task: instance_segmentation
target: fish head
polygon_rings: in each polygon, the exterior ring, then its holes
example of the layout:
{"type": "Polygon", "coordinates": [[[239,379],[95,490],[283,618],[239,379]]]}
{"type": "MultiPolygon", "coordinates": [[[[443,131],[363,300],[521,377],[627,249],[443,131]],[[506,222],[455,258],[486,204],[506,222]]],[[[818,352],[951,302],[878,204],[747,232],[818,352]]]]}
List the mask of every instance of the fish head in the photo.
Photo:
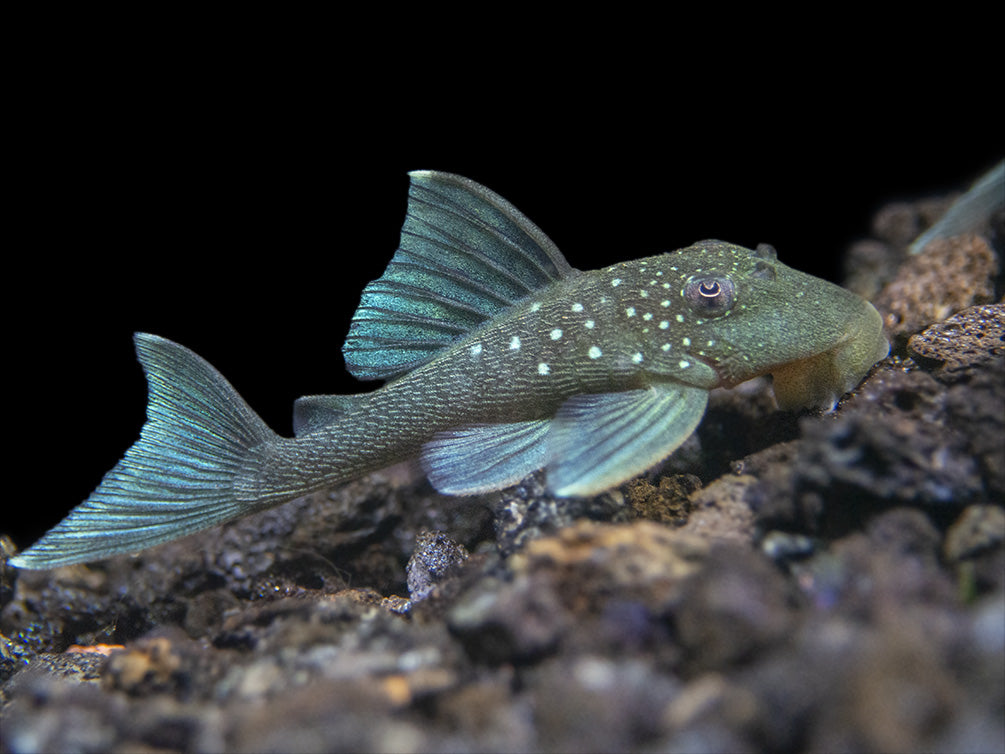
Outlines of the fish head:
{"type": "Polygon", "coordinates": [[[705,241],[667,255],[679,281],[678,322],[683,321],[691,345],[690,355],[714,369],[721,386],[730,387],[755,377],[770,374],[779,408],[788,409],[807,407],[833,407],[839,397],[857,385],[873,365],[887,355],[889,347],[883,333],[881,316],[869,302],[841,287],[780,263],[773,248],[764,244],[754,250],[718,241],[705,241]]]}

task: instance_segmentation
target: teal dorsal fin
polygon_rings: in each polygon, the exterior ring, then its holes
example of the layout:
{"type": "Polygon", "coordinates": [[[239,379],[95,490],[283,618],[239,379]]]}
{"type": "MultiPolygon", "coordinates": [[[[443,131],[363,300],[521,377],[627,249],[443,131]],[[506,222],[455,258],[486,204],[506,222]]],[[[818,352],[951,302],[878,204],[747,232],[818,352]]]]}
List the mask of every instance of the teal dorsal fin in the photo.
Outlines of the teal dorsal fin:
{"type": "Polygon", "coordinates": [[[358,379],[390,379],[415,368],[504,309],[550,283],[567,275],[572,269],[550,239],[505,199],[471,180],[445,173],[421,171],[411,172],[408,207],[397,250],[382,276],[365,287],[343,348],[347,369],[358,379]]]}

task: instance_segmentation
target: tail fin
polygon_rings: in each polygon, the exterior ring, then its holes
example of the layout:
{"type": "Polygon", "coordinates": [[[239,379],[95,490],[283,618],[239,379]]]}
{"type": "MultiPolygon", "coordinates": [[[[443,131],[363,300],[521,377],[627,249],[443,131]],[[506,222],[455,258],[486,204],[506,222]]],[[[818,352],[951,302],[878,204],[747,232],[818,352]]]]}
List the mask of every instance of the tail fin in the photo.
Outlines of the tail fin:
{"type": "Polygon", "coordinates": [[[31,547],[9,561],[20,568],[49,568],[139,550],[250,513],[255,506],[239,499],[232,489],[256,448],[277,438],[214,367],[193,352],[161,337],[139,333],[135,337],[136,351],[148,380],[147,420],[136,443],[126,453],[122,460],[107,474],[92,495],[31,547]]]}

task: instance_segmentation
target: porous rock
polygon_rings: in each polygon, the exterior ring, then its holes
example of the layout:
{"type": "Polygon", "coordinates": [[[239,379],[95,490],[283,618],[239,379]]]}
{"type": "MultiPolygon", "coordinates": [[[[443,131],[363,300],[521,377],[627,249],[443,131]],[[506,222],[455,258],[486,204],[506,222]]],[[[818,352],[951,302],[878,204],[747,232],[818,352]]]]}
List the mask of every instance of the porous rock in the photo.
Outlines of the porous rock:
{"type": "Polygon", "coordinates": [[[1005,355],[1005,304],[992,304],[968,308],[941,322],[931,325],[923,331],[912,336],[907,343],[908,354],[917,362],[937,369],[940,376],[949,377],[1005,355]]]}
{"type": "Polygon", "coordinates": [[[889,336],[897,340],[902,340],[932,323],[939,322],[967,307],[994,301],[994,279],[999,270],[997,257],[985,239],[978,236],[961,236],[947,239],[938,239],[928,244],[922,253],[908,258],[901,267],[896,278],[879,293],[874,302],[884,319],[884,326],[889,336]]]}

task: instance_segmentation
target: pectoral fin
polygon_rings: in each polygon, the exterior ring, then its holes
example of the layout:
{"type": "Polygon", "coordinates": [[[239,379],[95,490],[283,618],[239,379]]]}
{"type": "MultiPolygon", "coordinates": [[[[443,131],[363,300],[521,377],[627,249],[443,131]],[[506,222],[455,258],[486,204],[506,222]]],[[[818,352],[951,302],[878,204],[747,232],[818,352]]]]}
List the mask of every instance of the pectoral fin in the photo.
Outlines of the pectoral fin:
{"type": "Polygon", "coordinates": [[[675,384],[617,393],[573,396],[562,406],[552,424],[549,442],[550,461],[547,468],[549,489],[557,496],[589,496],[613,487],[644,471],[670,454],[691,435],[704,415],[709,392],[698,388],[675,384]]]}

